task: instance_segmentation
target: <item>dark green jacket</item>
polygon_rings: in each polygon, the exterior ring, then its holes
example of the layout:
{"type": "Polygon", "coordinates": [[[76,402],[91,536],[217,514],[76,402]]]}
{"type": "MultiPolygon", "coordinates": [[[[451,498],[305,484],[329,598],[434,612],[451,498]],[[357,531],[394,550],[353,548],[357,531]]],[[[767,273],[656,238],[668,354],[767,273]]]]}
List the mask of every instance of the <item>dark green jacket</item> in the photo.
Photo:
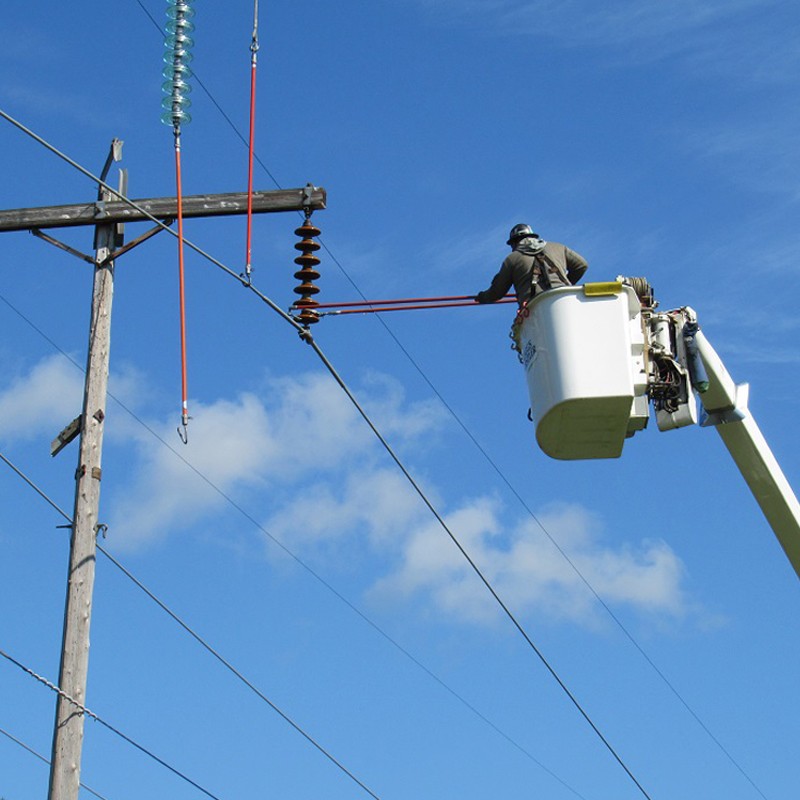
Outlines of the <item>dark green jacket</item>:
{"type": "Polygon", "coordinates": [[[494,277],[489,288],[477,294],[475,300],[480,303],[490,303],[502,299],[513,286],[520,305],[527,302],[534,296],[549,288],[577,284],[588,268],[586,260],[576,252],[559,243],[547,242],[538,255],[534,255],[524,245],[513,251],[504,261],[499,271],[494,277]]]}

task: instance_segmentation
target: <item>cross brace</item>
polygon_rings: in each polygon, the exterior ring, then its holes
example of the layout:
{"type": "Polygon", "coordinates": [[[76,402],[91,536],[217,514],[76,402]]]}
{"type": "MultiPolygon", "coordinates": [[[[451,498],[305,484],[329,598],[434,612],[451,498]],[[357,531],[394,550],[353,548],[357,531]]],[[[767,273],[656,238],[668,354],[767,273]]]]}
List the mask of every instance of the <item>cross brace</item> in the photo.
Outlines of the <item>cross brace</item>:
{"type": "MultiPolygon", "coordinates": [[[[143,221],[150,219],[138,209],[124,201],[107,201],[67,205],[4,210],[0,210],[0,231],[18,231],[36,228],[54,228],[143,221]]],[[[257,192],[253,193],[252,209],[253,213],[317,210],[326,208],[326,192],[323,188],[310,186],[305,188],[257,192]]],[[[184,218],[236,215],[247,213],[247,192],[187,196],[182,198],[184,218]]],[[[157,219],[175,218],[177,214],[177,201],[175,197],[131,200],[139,207],[157,219]]]]}

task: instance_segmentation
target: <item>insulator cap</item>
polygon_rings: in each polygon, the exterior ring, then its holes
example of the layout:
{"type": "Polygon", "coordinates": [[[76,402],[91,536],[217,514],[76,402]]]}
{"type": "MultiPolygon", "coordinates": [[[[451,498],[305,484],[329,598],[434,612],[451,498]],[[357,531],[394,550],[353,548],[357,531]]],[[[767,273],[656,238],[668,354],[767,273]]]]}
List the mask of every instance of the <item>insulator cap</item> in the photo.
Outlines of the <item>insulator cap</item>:
{"type": "Polygon", "coordinates": [[[300,298],[293,303],[293,308],[302,309],[311,309],[316,307],[320,304],[317,301],[311,298],[300,298]]]}
{"type": "Polygon", "coordinates": [[[299,280],[308,282],[309,281],[318,280],[320,277],[320,273],[316,270],[312,269],[308,267],[304,267],[304,268],[294,273],[294,277],[299,280]]]}
{"type": "Polygon", "coordinates": [[[321,245],[317,242],[312,239],[308,238],[304,238],[302,241],[295,243],[294,247],[298,250],[305,251],[316,251],[320,249],[321,245]]]}
{"type": "Polygon", "coordinates": [[[310,239],[319,236],[321,232],[321,230],[315,226],[308,220],[306,220],[303,225],[295,230],[295,235],[296,235],[305,239],[310,239]]]}
{"type": "Polygon", "coordinates": [[[299,286],[294,287],[294,292],[302,296],[302,299],[306,299],[306,297],[317,293],[320,291],[319,287],[309,282],[305,282],[299,286]]]}
{"type": "Polygon", "coordinates": [[[305,268],[312,268],[316,266],[320,263],[320,258],[311,253],[305,253],[294,258],[294,263],[295,263],[305,268]]]}
{"type": "Polygon", "coordinates": [[[319,314],[313,311],[309,310],[303,310],[298,316],[297,318],[302,324],[306,326],[317,323],[320,319],[319,314]]]}

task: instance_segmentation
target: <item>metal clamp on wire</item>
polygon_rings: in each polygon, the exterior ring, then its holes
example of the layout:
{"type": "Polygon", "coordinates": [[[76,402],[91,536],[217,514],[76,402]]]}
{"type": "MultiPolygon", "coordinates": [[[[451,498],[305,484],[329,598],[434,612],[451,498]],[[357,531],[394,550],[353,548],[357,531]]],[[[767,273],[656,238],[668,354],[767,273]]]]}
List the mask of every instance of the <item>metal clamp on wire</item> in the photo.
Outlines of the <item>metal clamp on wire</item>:
{"type": "Polygon", "coordinates": [[[314,340],[310,330],[308,327],[303,327],[298,329],[298,334],[301,339],[307,344],[311,345],[314,340]]]}

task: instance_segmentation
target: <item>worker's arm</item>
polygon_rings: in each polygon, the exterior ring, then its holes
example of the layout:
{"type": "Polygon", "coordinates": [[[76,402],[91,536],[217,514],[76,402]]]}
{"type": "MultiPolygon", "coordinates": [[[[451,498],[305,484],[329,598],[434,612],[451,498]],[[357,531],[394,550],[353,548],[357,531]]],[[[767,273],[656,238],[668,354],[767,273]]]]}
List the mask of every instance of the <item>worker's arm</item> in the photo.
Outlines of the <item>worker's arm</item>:
{"type": "Polygon", "coordinates": [[[481,303],[489,303],[498,301],[507,295],[513,284],[513,279],[512,270],[507,258],[498,272],[494,277],[489,288],[478,293],[475,297],[476,302],[481,303]]]}
{"type": "Polygon", "coordinates": [[[571,284],[577,285],[588,268],[588,263],[584,258],[574,251],[565,247],[565,255],[567,267],[567,276],[571,284]]]}

